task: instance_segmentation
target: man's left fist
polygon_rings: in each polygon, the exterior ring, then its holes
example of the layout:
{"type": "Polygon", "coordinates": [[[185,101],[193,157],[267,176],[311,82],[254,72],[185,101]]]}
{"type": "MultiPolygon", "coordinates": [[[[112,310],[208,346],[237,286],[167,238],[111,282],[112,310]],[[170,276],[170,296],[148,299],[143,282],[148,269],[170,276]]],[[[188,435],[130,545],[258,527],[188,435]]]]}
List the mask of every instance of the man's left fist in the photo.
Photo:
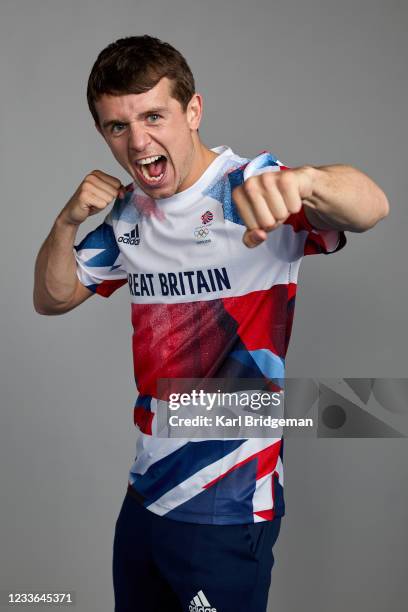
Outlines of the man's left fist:
{"type": "Polygon", "coordinates": [[[262,243],[267,237],[267,233],[282,225],[289,216],[300,211],[302,204],[302,200],[312,195],[312,188],[314,168],[309,166],[304,166],[299,168],[274,171],[266,171],[261,174],[250,177],[241,185],[233,189],[232,194],[233,199],[236,204],[238,213],[247,228],[243,237],[243,242],[247,247],[252,248],[262,243]]]}

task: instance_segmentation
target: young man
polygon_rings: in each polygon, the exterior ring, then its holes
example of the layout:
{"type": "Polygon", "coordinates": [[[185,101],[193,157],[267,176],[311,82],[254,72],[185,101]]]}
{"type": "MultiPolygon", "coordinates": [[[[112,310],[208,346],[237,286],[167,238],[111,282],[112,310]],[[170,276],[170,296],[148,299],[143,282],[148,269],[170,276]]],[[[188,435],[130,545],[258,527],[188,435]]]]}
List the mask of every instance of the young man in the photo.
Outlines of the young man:
{"type": "Polygon", "coordinates": [[[388,202],[383,192],[369,177],[348,166],[287,168],[269,152],[250,160],[239,156],[223,145],[209,150],[201,141],[198,131],[202,114],[202,96],[195,92],[194,79],[184,58],[172,46],[148,36],[120,39],[99,53],[88,82],[88,102],[96,126],[117,160],[133,179],[127,188],[119,180],[97,169],[87,175],[59,215],[36,261],[34,300],[36,312],[47,315],[67,313],[95,293],[107,297],[127,282],[132,306],[134,369],[138,393],[133,419],[139,430],[136,459],[130,470],[127,493],[116,525],[113,566],[116,611],[265,612],[273,562],[272,547],[278,537],[283,508],[282,438],[161,438],[157,436],[158,380],[188,378],[281,378],[292,325],[298,270],[303,255],[340,251],[346,242],[344,231],[363,232],[388,214],[388,202]],[[104,210],[114,198],[114,206],[101,224],[74,248],[77,229],[87,218],[104,210]]]}

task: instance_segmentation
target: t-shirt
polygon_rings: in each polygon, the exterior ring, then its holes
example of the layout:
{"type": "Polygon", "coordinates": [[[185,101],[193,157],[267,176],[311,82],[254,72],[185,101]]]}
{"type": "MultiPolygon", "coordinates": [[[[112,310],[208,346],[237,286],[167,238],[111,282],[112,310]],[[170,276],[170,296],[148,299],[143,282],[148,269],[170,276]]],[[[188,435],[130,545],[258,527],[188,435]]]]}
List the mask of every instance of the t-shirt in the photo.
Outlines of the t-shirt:
{"type": "Polygon", "coordinates": [[[253,378],[283,379],[285,359],[292,326],[299,266],[303,255],[337,252],[347,241],[342,231],[313,229],[303,210],[292,215],[259,246],[249,250],[241,241],[245,228],[231,195],[232,189],[251,176],[264,172],[285,170],[286,166],[270,153],[264,152],[251,160],[236,155],[228,146],[212,148],[218,155],[192,187],[156,202],[133,183],[127,187],[125,199],[117,199],[101,225],[87,235],[75,248],[78,276],[82,284],[106,298],[124,284],[128,284],[133,330],[134,375],[138,393],[134,408],[134,422],[140,433],[136,442],[136,456],[129,472],[128,487],[146,508],[160,516],[181,521],[212,524],[235,524],[265,521],[284,514],[283,479],[283,439],[281,435],[270,438],[165,438],[157,436],[158,379],[253,378]]]}

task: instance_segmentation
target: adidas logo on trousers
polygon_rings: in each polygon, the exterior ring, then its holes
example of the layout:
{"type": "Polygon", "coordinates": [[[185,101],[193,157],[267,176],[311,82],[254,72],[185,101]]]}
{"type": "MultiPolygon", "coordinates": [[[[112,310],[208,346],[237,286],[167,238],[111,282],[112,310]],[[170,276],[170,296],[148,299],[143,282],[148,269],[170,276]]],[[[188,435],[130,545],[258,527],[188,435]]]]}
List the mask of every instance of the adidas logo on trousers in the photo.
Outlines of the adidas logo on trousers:
{"type": "Polygon", "coordinates": [[[212,607],[205,596],[202,590],[200,590],[190,603],[189,608],[189,612],[217,612],[216,608],[212,607]]]}

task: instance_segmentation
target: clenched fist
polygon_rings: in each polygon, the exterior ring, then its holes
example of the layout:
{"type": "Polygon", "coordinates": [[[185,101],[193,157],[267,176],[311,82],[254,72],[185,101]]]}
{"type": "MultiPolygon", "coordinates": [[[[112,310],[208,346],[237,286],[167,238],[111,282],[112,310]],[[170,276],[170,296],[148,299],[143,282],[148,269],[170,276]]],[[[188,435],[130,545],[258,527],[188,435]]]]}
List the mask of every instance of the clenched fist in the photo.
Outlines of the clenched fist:
{"type": "Polygon", "coordinates": [[[94,170],[85,177],[72,197],[68,202],[61,213],[60,217],[67,223],[74,225],[79,225],[85,221],[89,216],[96,214],[104,209],[111,203],[113,199],[124,196],[125,188],[118,179],[99,170],[94,170]]]}
{"type": "Polygon", "coordinates": [[[302,199],[312,195],[313,168],[305,166],[299,168],[282,170],[277,172],[267,172],[247,178],[242,185],[235,188],[232,193],[233,200],[236,204],[238,212],[247,229],[243,237],[244,244],[250,248],[254,247],[262,243],[267,237],[267,233],[282,225],[291,214],[299,212],[302,205],[302,199]]]}

